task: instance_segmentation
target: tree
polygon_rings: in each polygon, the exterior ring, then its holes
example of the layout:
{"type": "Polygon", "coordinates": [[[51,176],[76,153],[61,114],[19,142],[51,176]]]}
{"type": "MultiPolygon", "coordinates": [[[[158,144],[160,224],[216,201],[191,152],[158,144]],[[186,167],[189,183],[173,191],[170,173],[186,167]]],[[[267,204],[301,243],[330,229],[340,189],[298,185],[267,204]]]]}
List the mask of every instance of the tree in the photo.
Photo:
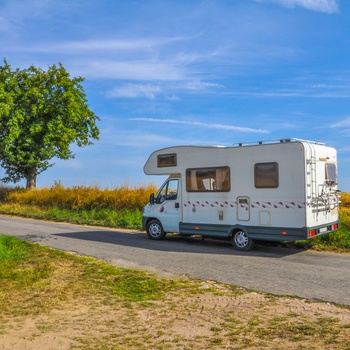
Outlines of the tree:
{"type": "Polygon", "coordinates": [[[17,182],[25,178],[27,182],[27,188],[36,188],[36,176],[55,164],[49,162],[55,157],[62,159],[75,158],[69,146],[75,142],[80,148],[91,144],[90,139],[99,139],[99,130],[95,123],[100,119],[89,109],[86,95],[81,83],[84,79],[80,77],[72,78],[62,64],[49,66],[47,71],[31,66],[29,68],[12,70],[5,58],[4,63],[0,68],[0,166],[5,169],[6,177],[0,180],[6,182],[17,182]]]}

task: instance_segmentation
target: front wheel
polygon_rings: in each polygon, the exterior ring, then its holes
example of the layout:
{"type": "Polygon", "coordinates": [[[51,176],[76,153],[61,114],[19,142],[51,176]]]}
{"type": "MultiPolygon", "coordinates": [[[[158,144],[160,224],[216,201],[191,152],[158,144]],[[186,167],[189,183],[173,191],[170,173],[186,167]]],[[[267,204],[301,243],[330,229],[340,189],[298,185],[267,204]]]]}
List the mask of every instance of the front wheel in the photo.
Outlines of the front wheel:
{"type": "Polygon", "coordinates": [[[252,249],[254,244],[254,241],[250,238],[247,235],[245,231],[241,230],[238,230],[234,232],[231,238],[231,242],[234,248],[235,249],[241,251],[247,251],[252,249]]]}
{"type": "Polygon", "coordinates": [[[162,240],[166,235],[160,222],[158,221],[160,220],[153,219],[147,224],[146,229],[147,235],[150,239],[155,240],[162,240]]]}

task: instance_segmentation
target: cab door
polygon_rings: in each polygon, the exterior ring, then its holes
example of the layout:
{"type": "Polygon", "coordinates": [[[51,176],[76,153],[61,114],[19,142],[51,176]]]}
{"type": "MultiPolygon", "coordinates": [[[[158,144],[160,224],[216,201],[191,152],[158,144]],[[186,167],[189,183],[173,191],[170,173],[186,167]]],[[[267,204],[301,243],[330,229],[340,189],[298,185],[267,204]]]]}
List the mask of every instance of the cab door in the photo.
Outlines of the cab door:
{"type": "Polygon", "coordinates": [[[165,232],[179,232],[179,224],[182,219],[181,193],[180,189],[181,189],[180,178],[169,178],[163,185],[158,192],[156,198],[155,197],[156,205],[157,217],[160,221],[162,225],[165,232]]]}

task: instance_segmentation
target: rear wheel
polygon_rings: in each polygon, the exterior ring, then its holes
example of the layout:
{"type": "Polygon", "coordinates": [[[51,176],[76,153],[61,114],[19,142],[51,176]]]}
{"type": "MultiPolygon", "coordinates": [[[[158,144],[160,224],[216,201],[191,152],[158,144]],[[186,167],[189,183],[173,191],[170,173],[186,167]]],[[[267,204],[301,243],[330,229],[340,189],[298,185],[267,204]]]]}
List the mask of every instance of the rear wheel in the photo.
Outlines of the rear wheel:
{"type": "Polygon", "coordinates": [[[234,232],[231,238],[231,242],[233,246],[236,250],[245,251],[251,250],[253,248],[254,242],[251,238],[249,238],[244,230],[238,230],[234,232]]]}
{"type": "Polygon", "coordinates": [[[147,235],[150,239],[155,240],[162,240],[166,235],[161,224],[158,219],[153,219],[147,224],[146,229],[147,235]]]}

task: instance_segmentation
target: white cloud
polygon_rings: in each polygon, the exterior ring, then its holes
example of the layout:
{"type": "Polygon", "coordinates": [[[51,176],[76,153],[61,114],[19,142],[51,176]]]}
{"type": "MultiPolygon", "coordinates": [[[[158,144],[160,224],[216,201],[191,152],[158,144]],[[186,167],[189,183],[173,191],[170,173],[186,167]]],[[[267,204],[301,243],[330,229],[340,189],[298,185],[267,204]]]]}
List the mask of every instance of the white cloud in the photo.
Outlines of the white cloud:
{"type": "Polygon", "coordinates": [[[333,128],[346,128],[350,127],[350,117],[348,117],[343,120],[338,122],[339,123],[335,123],[330,126],[333,128]]]}
{"type": "Polygon", "coordinates": [[[262,2],[273,2],[281,5],[287,7],[292,8],[298,6],[306,8],[306,9],[321,12],[330,13],[330,14],[339,12],[338,11],[338,5],[337,0],[257,0],[255,1],[262,2]]]}
{"type": "MultiPolygon", "coordinates": [[[[155,99],[158,95],[162,93],[164,94],[164,90],[181,90],[185,89],[194,91],[198,92],[205,91],[212,88],[223,88],[223,85],[218,84],[214,83],[204,82],[199,80],[195,80],[186,83],[183,85],[169,85],[163,86],[151,84],[135,84],[129,83],[113,89],[107,92],[107,97],[114,98],[142,98],[155,99]]],[[[164,96],[165,99],[170,100],[178,100],[179,98],[173,94],[164,96]]]]}
{"type": "Polygon", "coordinates": [[[92,40],[70,41],[52,44],[48,43],[42,45],[32,46],[21,50],[25,51],[36,52],[57,53],[56,52],[72,54],[87,52],[106,51],[110,52],[117,51],[151,50],[152,49],[177,42],[191,39],[191,37],[152,37],[148,38],[124,39],[107,39],[92,40]]]}
{"type": "Polygon", "coordinates": [[[198,79],[195,80],[187,83],[186,82],[185,88],[189,89],[190,90],[204,90],[210,88],[223,88],[224,86],[220,84],[214,83],[205,82],[198,79]]]}
{"type": "Polygon", "coordinates": [[[101,130],[101,140],[98,145],[96,143],[96,147],[101,147],[101,150],[108,148],[115,147],[132,147],[145,149],[144,148],[148,145],[155,148],[155,145],[170,144],[176,144],[180,140],[177,138],[173,138],[161,135],[151,133],[135,131],[130,132],[120,131],[112,127],[107,129],[101,130]]]}
{"type": "MultiPolygon", "coordinates": [[[[0,31],[13,31],[13,29],[19,27],[23,27],[25,22],[43,18],[44,19],[48,19],[58,13],[61,8],[65,6],[63,1],[58,2],[54,0],[10,0],[4,1],[0,5],[1,14],[0,17],[0,31]],[[52,8],[55,11],[51,11],[52,8]]],[[[66,4],[69,5],[72,7],[72,4],[66,4]]]]}
{"type": "Polygon", "coordinates": [[[85,62],[85,64],[80,61],[76,63],[77,66],[76,70],[80,72],[84,76],[95,78],[120,79],[144,81],[144,80],[155,81],[153,80],[162,81],[170,81],[183,80],[186,76],[184,70],[185,68],[170,61],[169,62],[154,60],[138,60],[130,61],[96,60],[92,62],[85,62]]]}
{"type": "Polygon", "coordinates": [[[143,85],[139,84],[126,84],[126,85],[116,88],[107,93],[107,96],[113,98],[137,98],[142,97],[146,98],[153,99],[161,92],[161,88],[159,86],[148,84],[143,85]]]}
{"type": "Polygon", "coordinates": [[[321,92],[305,90],[291,89],[292,90],[268,91],[243,91],[229,92],[228,95],[232,95],[262,98],[292,98],[297,97],[306,98],[323,99],[327,98],[328,99],[348,99],[350,96],[350,91],[329,91],[321,92]]]}
{"type": "Polygon", "coordinates": [[[264,133],[269,133],[269,131],[265,129],[258,129],[245,127],[241,127],[232,125],[219,124],[215,123],[207,123],[192,121],[184,121],[172,119],[167,119],[145,118],[131,118],[128,120],[152,122],[159,123],[181,124],[207,128],[212,129],[219,129],[236,131],[241,132],[264,133]]]}

